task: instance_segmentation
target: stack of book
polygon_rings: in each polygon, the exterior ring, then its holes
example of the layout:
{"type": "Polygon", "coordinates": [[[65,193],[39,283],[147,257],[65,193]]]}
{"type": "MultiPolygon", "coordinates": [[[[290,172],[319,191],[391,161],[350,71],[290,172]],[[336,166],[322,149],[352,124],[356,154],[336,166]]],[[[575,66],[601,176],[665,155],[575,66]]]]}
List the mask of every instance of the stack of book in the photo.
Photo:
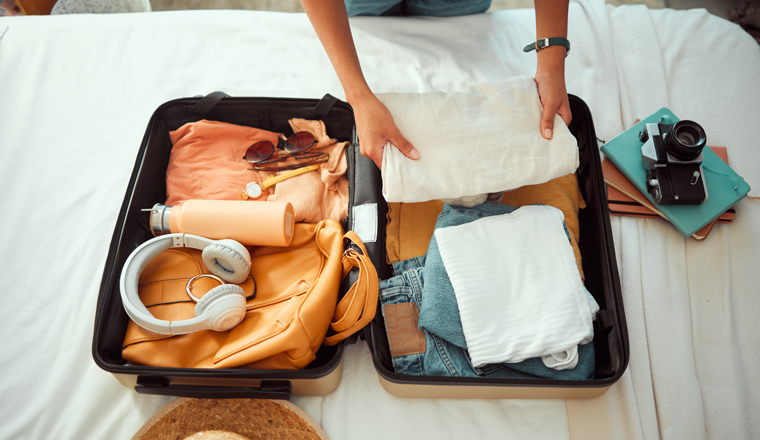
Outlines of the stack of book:
{"type": "Polygon", "coordinates": [[[643,217],[662,218],[668,221],[686,237],[692,237],[698,240],[704,240],[717,222],[731,222],[735,216],[733,206],[749,193],[749,186],[728,164],[727,151],[725,147],[710,147],[703,150],[703,166],[708,196],[706,202],[696,205],[656,205],[646,189],[646,173],[642,165],[641,150],[643,143],[639,138],[639,134],[644,128],[645,124],[661,122],[672,124],[680,120],[666,108],[662,108],[601,146],[601,150],[604,155],[602,166],[605,181],[607,185],[609,210],[611,214],[643,217]]]}
{"type": "MultiPolygon", "coordinates": [[[[645,196],[631,182],[608,158],[603,158],[602,163],[602,168],[607,190],[609,212],[613,215],[630,216],[648,218],[659,218],[667,220],[666,216],[645,196]]],[[[735,218],[735,208],[731,208],[690,236],[700,241],[705,239],[716,223],[729,223],[735,218]]],[[[728,163],[726,147],[708,147],[724,161],[728,163]]]]}

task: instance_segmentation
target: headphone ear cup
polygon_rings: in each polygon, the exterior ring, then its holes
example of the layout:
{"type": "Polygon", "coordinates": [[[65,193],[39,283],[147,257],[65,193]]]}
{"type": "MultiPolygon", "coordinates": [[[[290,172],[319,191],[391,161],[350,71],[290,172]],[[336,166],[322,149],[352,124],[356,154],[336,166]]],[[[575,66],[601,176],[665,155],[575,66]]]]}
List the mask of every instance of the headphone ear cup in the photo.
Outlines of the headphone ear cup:
{"type": "Polygon", "coordinates": [[[202,253],[202,259],[209,271],[230,283],[238,284],[244,282],[250,274],[251,257],[249,251],[241,244],[236,241],[229,239],[225,239],[216,241],[205,248],[202,253]]]}
{"type": "Polygon", "coordinates": [[[207,292],[197,303],[195,309],[195,313],[196,317],[200,317],[205,314],[211,316],[211,329],[215,331],[224,331],[229,330],[241,322],[245,316],[246,310],[246,301],[244,291],[240,286],[233,284],[223,284],[207,292]]]}

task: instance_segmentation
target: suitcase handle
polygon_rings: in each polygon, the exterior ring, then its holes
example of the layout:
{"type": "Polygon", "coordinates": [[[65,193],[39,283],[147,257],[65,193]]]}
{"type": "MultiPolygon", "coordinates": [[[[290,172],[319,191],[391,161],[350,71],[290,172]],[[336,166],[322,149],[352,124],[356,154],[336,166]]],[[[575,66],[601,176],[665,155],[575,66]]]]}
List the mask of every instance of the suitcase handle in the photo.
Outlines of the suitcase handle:
{"type": "MultiPolygon", "coordinates": [[[[201,99],[189,110],[192,112],[201,115],[205,115],[219,103],[224,98],[231,97],[227,93],[220,91],[215,91],[201,97],[201,99]]],[[[326,117],[330,111],[338,101],[337,98],[329,94],[325,94],[317,103],[312,110],[312,117],[321,119],[326,117]]]]}
{"type": "Polygon", "coordinates": [[[203,97],[192,107],[190,111],[194,113],[202,115],[206,115],[210,110],[216,106],[216,104],[224,98],[230,96],[224,92],[220,91],[216,91],[210,93],[203,97]]]}
{"type": "Polygon", "coordinates": [[[135,391],[140,394],[171,396],[193,398],[221,399],[234,398],[247,398],[270,399],[289,400],[292,392],[292,385],[290,381],[284,380],[261,380],[259,387],[200,386],[196,385],[172,385],[167,377],[160,376],[138,376],[135,391]]]}
{"type": "Polygon", "coordinates": [[[315,106],[312,111],[313,117],[319,119],[323,119],[327,116],[330,111],[338,101],[337,98],[329,94],[325,94],[315,106]]]}

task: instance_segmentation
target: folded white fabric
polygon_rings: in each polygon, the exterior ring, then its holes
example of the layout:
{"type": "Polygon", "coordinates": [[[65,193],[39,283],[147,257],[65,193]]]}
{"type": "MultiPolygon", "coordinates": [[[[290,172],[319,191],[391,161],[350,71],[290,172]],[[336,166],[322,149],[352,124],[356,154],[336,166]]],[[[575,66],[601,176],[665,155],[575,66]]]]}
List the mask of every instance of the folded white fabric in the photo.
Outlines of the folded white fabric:
{"type": "Polygon", "coordinates": [[[543,111],[535,82],[530,76],[520,76],[497,82],[477,84],[461,92],[389,93],[377,95],[390,111],[400,131],[419,150],[420,158],[416,160],[407,159],[399,150],[388,145],[384,148],[382,165],[383,195],[388,202],[417,202],[473,196],[512,189],[531,184],[539,184],[575,171],[579,162],[577,142],[560,117],[555,114],[553,139],[547,140],[540,135],[540,119],[543,111]]]}
{"type": "Polygon", "coordinates": [[[582,283],[571,246],[563,227],[564,216],[558,208],[542,205],[527,205],[507,214],[483,218],[466,224],[436,229],[435,236],[443,262],[455,292],[466,342],[473,365],[479,367],[489,364],[519,362],[529,358],[557,355],[593,338],[592,318],[598,311],[598,306],[582,283]]]}
{"type": "Polygon", "coordinates": [[[560,353],[542,356],[541,360],[546,367],[558,370],[574,369],[577,365],[578,361],[578,349],[576,345],[571,348],[560,353]]]}

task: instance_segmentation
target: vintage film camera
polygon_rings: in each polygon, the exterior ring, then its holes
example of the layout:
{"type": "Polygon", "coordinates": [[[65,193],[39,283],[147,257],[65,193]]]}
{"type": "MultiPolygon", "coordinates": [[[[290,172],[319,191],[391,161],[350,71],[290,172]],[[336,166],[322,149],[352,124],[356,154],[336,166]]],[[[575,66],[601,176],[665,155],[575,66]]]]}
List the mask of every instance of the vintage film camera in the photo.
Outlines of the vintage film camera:
{"type": "Polygon", "coordinates": [[[703,158],[702,151],[706,144],[706,136],[702,126],[692,121],[684,120],[673,124],[666,124],[661,121],[657,123],[647,123],[639,135],[640,139],[644,143],[641,148],[642,164],[646,172],[647,189],[656,204],[700,204],[707,200],[708,195],[702,166],[703,158]]]}

